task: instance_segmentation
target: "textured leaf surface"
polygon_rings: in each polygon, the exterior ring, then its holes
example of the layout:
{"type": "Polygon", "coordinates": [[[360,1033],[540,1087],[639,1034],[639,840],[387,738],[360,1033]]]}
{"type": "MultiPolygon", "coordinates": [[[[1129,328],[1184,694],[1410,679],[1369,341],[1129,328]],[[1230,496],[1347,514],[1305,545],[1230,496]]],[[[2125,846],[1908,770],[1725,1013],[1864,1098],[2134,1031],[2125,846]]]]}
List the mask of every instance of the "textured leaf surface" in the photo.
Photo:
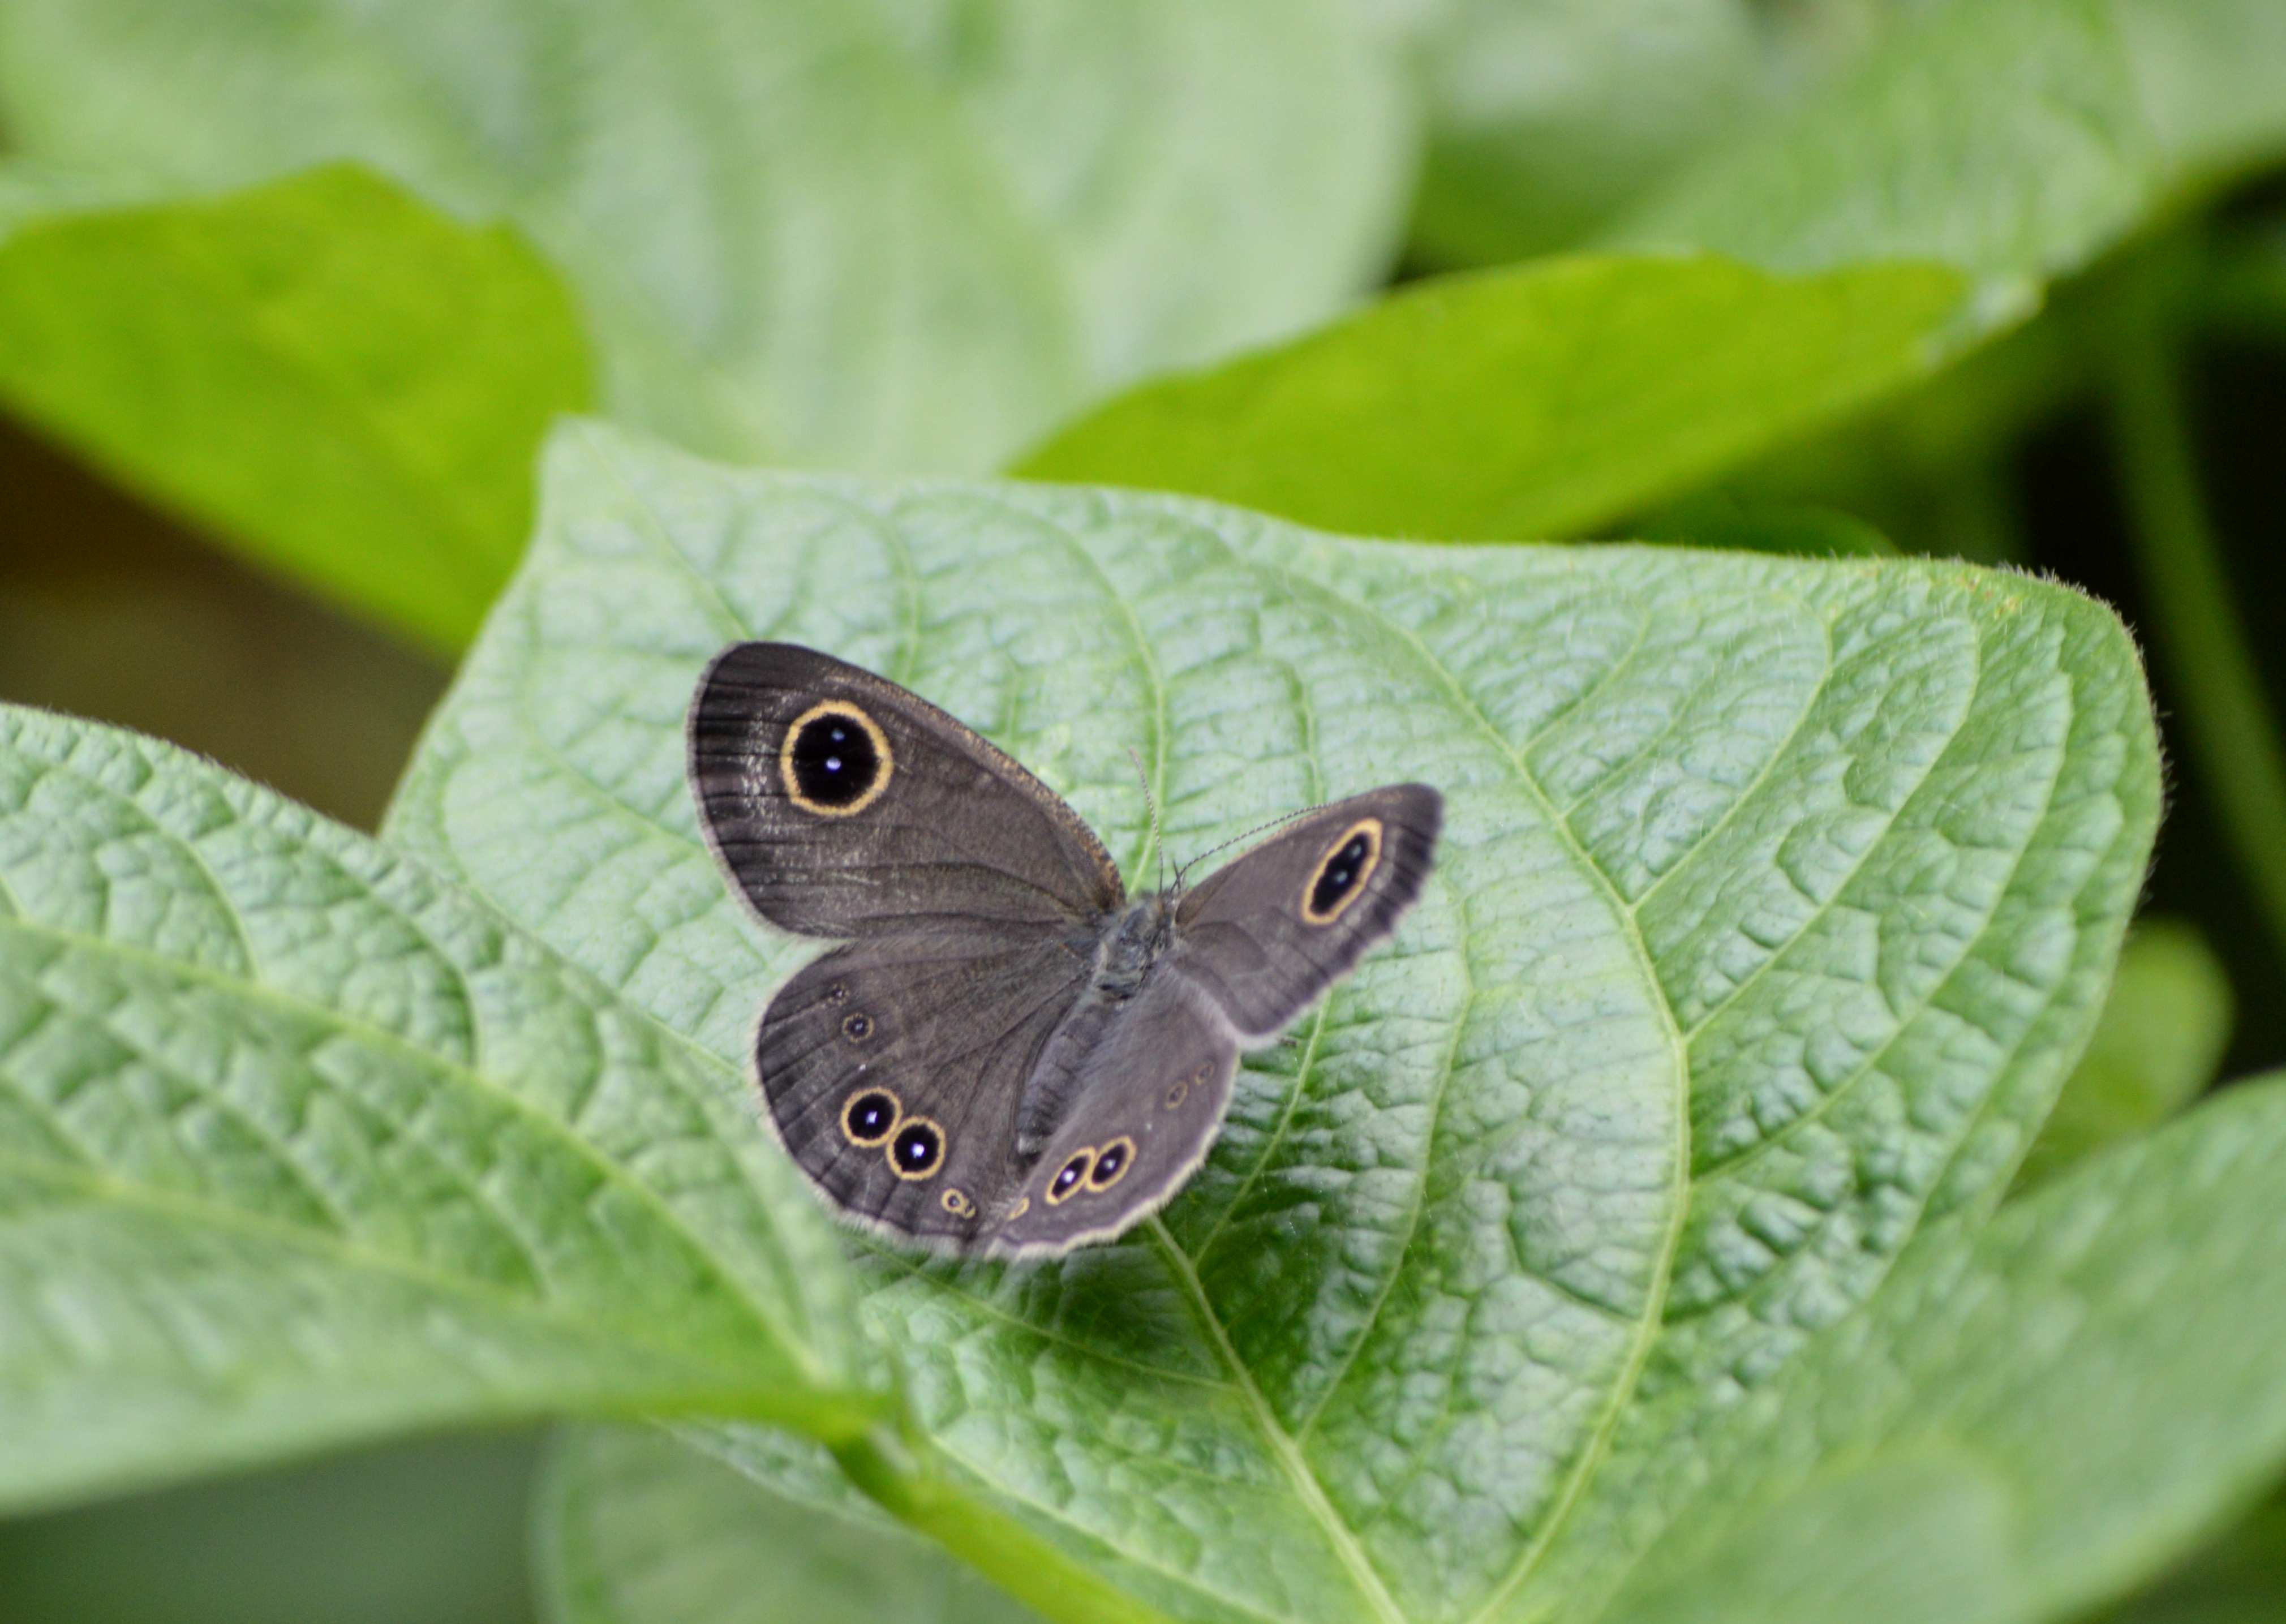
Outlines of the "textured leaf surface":
{"type": "Polygon", "coordinates": [[[1864,1311],[1809,1359],[1795,1376],[1730,1421],[1752,1441],[1722,1449],[1726,1467],[1679,1519],[1675,1552],[1657,1555],[1611,1615],[1631,1620],[2026,1620],[2070,1616],[2140,1579],[2272,1478],[2286,1454],[2286,1230],[2277,1223],[2277,1169],[2286,1155],[2286,1082],[2237,1087],[2148,1141],[2104,1155],[2007,1210],[1981,1232],[1958,1222],[1940,1226],[1912,1245],[1864,1311]]]}
{"type": "Polygon", "coordinates": [[[1615,234],[1619,241],[1688,246],[1798,270],[1889,258],[1942,259],[1998,283],[2033,283],[2079,267],[2128,233],[2168,191],[2286,147],[2286,11],[2269,0],[1944,0],[1892,32],[1877,51],[1784,122],[1682,171],[1615,234]]]}
{"type": "Polygon", "coordinates": [[[2126,945],[2089,1045],[2044,1126],[2020,1181],[2034,1183],[2120,1139],[2148,1131],[2183,1108],[2215,1081],[2233,1030],[2233,996],[2227,968],[2195,927],[2182,922],[2161,919],[2139,921],[2126,945]]]}
{"type": "Polygon", "coordinates": [[[710,1434],[708,1445],[728,1458],[715,1458],[660,1430],[591,1426],[567,1430],[550,1450],[534,1510],[535,1557],[547,1615],[556,1624],[707,1624],[757,1615],[760,1598],[768,1598],[766,1617],[788,1620],[883,1620],[887,1624],[1037,1624],[1037,1616],[988,1585],[940,1548],[907,1530],[850,1486],[823,1451],[752,1429],[710,1434]]]}
{"type": "Polygon", "coordinates": [[[325,0],[20,0],[0,10],[0,114],[26,153],[201,187],[243,183],[331,158],[358,157],[455,209],[515,218],[556,259],[580,292],[613,414],[725,454],[908,469],[989,466],[1093,393],[1147,367],[1186,362],[1318,319],[1380,272],[1397,225],[1407,153],[1392,63],[1371,56],[1347,8],[1305,1],[1139,0],[818,4],[812,0],[618,0],[573,6],[516,0],[450,6],[325,0]]]}
{"type": "Polygon", "coordinates": [[[2148,850],[2158,792],[2148,703],[2127,639],[2101,608],[2055,586],[1946,564],[1837,563],[1646,548],[1421,548],[1352,543],[1180,499],[1014,485],[883,485],[728,472],[582,428],[553,452],[537,547],[438,716],[390,825],[628,997],[724,1057],[742,1056],[753,1011],[809,949],[750,930],[698,843],[682,772],[681,716],[698,669],[728,640],[765,635],[816,643],[916,687],[1008,745],[1095,823],[1130,875],[1147,871],[1148,832],[1126,751],[1140,753],[1178,856],[1289,808],[1399,777],[1424,777],[1449,798],[1439,875],[1401,932],[1283,1046],[1252,1058],[1216,1153],[1162,1223],[1056,1266],[963,1268],[865,1253],[867,1323],[901,1358],[948,1483],[1013,1515],[1168,1614],[1221,1620],[1455,1619],[1505,1612],[1565,1573],[1619,1573],[1660,1520],[1642,1483],[1684,1482],[1710,1415],[1778,1374],[1875,1289],[1924,1216],[1996,1201],[2092,1018],[2148,850]]]}
{"type": "Polygon", "coordinates": [[[219,200],[93,211],[80,201],[44,218],[25,210],[0,245],[0,402],[130,486],[193,519],[218,538],[442,649],[461,646],[509,572],[531,526],[532,461],[551,416],[589,405],[587,364],[577,313],[546,264],[512,231],[461,226],[374,177],[338,166],[219,200]]]}
{"type": "Polygon", "coordinates": [[[1423,282],[1286,347],[1139,387],[1060,432],[1018,465],[1026,477],[1166,488],[1234,501],[1311,523],[1365,533],[1501,540],[1573,533],[1639,509],[1934,368],[1965,285],[1942,267],[1888,264],[1811,278],[1782,278],[1717,259],[1581,257],[1423,282]]]}
{"type": "Polygon", "coordinates": [[[879,1407],[859,1386],[846,1280],[824,1224],[786,1167],[755,1144],[732,1068],[695,1050],[413,863],[168,746],[89,725],[13,708],[0,712],[0,1504],[12,1507],[318,1447],[368,1432],[574,1408],[716,1406],[845,1436],[879,1407]]]}

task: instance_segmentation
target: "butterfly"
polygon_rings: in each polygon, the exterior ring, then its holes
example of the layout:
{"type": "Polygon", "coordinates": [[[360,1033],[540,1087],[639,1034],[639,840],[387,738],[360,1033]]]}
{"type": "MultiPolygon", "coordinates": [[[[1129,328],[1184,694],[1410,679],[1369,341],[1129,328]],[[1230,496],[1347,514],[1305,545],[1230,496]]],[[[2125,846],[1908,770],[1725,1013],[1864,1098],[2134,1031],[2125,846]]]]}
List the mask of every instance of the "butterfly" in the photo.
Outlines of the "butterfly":
{"type": "Polygon", "coordinates": [[[797,644],[760,642],[729,647],[704,673],[688,715],[689,773],[705,838],[735,890],[771,926],[843,942],[797,972],[768,1003],[753,1048],[769,1122],[793,1162],[843,1218],[880,1234],[960,1254],[1040,1257],[1116,1236],[1171,1200],[1207,1154],[1227,1111],[1240,1052],[1268,1044],[1396,926],[1430,874],[1443,812],[1439,793],[1418,783],[1383,786],[1299,815],[1201,882],[1129,897],[1108,851],[1077,813],[1006,753],[913,692],[862,668],[797,644]]]}

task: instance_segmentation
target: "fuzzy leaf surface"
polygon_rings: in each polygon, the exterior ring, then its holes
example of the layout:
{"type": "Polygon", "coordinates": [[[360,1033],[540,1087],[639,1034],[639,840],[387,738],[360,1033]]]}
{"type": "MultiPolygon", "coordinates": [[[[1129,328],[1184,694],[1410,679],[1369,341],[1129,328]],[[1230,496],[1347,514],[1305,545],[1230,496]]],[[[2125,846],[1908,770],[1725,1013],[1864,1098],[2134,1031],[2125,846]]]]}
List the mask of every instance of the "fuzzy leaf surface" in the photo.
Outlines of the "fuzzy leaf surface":
{"type": "Polygon", "coordinates": [[[12,707],[0,711],[0,1506],[21,1508],[416,1427],[488,1423],[550,1412],[691,1408],[766,1415],[825,1437],[847,1437],[884,1408],[869,1389],[835,1240],[788,1168],[753,1141],[733,1068],[694,1048],[417,864],[169,746],[111,729],[12,707]]]}
{"type": "Polygon", "coordinates": [[[1448,797],[1438,874],[1406,925],[1281,1045],[1250,1058],[1215,1153],[1162,1222],[1060,1263],[1019,1269],[924,1262],[857,1244],[869,1328],[901,1360],[946,1488],[1005,1511],[1167,1615],[1221,1620],[1448,1620],[1502,1615],[1565,1574],[1618,1572],[1659,1530],[1643,1479],[1685,1489],[1708,1416],[1779,1373],[1872,1293],[1926,1216],[1996,1202],[2093,1017],[2149,847],[2158,792],[2148,705],[2130,643],[2108,611],[2056,586],[1933,562],[1829,562],[1632,548],[1428,548],[1352,542],[1185,499],[1013,485],[892,484],[734,472],[579,427],[553,450],[537,546],[442,709],[389,826],[669,1025],[736,1060],[768,992],[814,950],[749,926],[698,842],[682,771],[682,717],[698,670],[733,638],[779,636],[825,647],[919,690],[1011,749],[1096,825],[1131,878],[1150,872],[1149,832],[1127,750],[1147,764],[1173,855],[1193,854],[1279,811],[1399,777],[1424,777],[1448,797]]]}

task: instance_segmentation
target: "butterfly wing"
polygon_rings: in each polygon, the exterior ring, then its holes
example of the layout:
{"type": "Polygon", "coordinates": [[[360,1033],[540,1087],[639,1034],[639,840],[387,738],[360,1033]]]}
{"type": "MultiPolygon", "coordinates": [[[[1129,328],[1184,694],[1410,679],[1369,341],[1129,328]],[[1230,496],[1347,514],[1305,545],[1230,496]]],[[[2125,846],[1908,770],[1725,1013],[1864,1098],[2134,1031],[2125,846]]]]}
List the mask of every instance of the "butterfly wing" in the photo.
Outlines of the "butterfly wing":
{"type": "Polygon", "coordinates": [[[1029,1172],[1016,1156],[1016,1110],[1026,1084],[1056,1026],[1067,1017],[1086,981],[1087,961],[1054,938],[1011,942],[1004,934],[942,929],[928,935],[863,940],[824,955],[795,975],[771,1000],[756,1037],[757,1068],[769,1117],[782,1144],[813,1182],[852,1219],[958,1250],[972,1250],[1029,1172]]]}
{"type": "Polygon", "coordinates": [[[1442,815],[1441,796],[1424,784],[1399,784],[1379,788],[1316,810],[1230,863],[1183,896],[1176,910],[1176,942],[1166,966],[1197,987],[1248,1043],[1272,1038],[1353,966],[1367,949],[1387,935],[1419,895],[1431,871],[1442,815]]]}
{"type": "Polygon", "coordinates": [[[1123,1007],[1088,1060],[1089,1086],[979,1238],[995,1254],[1015,1257],[1052,1255],[1122,1233],[1171,1200],[1202,1160],[1218,1131],[1231,1098],[1240,1043],[1229,1025],[1180,977],[1155,974],[1123,1007]]]}
{"type": "Polygon", "coordinates": [[[816,651],[788,643],[749,643],[725,650],[701,679],[688,720],[690,772],[706,840],[735,886],[769,922],[797,933],[846,938],[1002,926],[1060,931],[1116,908],[1124,895],[1115,866],[1083,820],[1020,764],[945,713],[886,679],[816,651]]]}

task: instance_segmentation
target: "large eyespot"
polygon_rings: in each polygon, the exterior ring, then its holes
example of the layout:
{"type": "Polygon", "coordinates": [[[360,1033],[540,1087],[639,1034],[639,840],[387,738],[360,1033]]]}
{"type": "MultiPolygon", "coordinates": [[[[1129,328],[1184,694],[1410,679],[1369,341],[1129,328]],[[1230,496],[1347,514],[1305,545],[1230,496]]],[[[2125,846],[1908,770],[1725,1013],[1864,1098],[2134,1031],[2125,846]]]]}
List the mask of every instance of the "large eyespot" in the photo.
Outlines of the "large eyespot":
{"type": "Polygon", "coordinates": [[[1136,1153],[1136,1147],[1131,1139],[1123,1135],[1111,1139],[1099,1150],[1086,1180],[1088,1188],[1094,1193],[1107,1190],[1118,1182],[1131,1164],[1136,1153]]]}
{"type": "Polygon", "coordinates": [[[895,1094],[885,1088],[868,1088],[855,1094],[846,1102],[840,1123],[846,1137],[855,1145],[870,1147],[884,1142],[895,1128],[902,1116],[902,1106],[895,1094]]]}
{"type": "Polygon", "coordinates": [[[944,1154],[944,1140],[941,1126],[930,1119],[917,1116],[905,1119],[896,1129],[887,1154],[889,1165],[901,1179],[923,1180],[933,1176],[941,1167],[944,1154]]]}
{"type": "Polygon", "coordinates": [[[824,816],[849,816],[863,810],[882,794],[894,773],[894,754],[883,730],[861,708],[845,699],[819,701],[798,717],[785,733],[779,757],[782,784],[790,800],[804,810],[824,816]]]}
{"type": "Polygon", "coordinates": [[[869,1015],[861,1011],[855,1012],[845,1017],[841,1023],[841,1029],[845,1037],[853,1043],[862,1043],[871,1037],[874,1029],[874,1023],[869,1015]]]}
{"type": "Polygon", "coordinates": [[[1379,860],[1383,827],[1380,818],[1367,817],[1349,827],[1333,842],[1305,887],[1301,915],[1307,923],[1320,926],[1333,923],[1360,894],[1379,860]]]}
{"type": "Polygon", "coordinates": [[[1084,1147],[1072,1155],[1055,1174],[1044,1193],[1044,1199],[1051,1206],[1059,1205],[1076,1193],[1088,1175],[1095,1159],[1095,1151],[1091,1147],[1084,1147]]]}

